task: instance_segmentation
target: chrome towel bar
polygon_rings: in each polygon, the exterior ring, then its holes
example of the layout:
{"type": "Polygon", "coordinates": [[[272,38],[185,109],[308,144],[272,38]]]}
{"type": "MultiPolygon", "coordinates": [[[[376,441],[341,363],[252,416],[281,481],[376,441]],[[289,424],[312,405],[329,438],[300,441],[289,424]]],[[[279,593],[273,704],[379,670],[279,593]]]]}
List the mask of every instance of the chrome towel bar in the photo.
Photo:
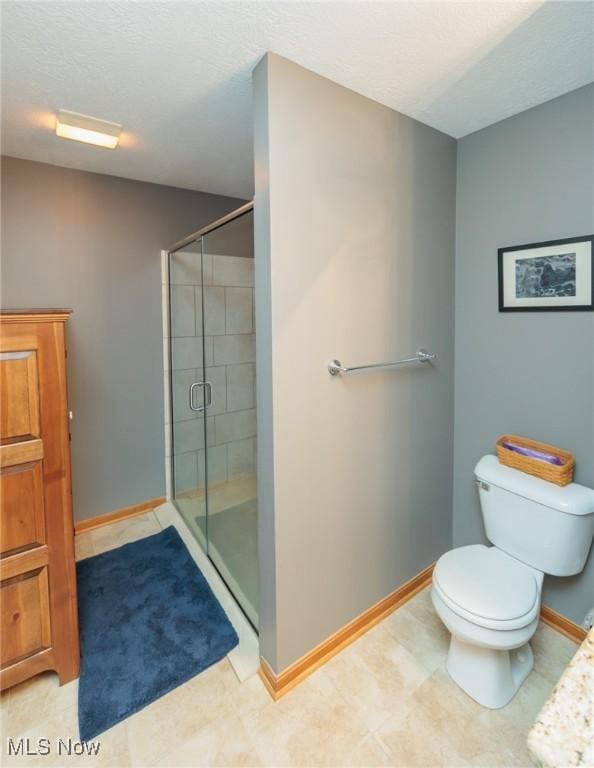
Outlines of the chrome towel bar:
{"type": "Polygon", "coordinates": [[[437,358],[436,355],[420,348],[414,357],[407,358],[395,361],[349,367],[343,366],[337,359],[331,360],[328,364],[328,372],[333,376],[359,371],[370,370],[375,370],[413,363],[427,363],[437,358]]]}

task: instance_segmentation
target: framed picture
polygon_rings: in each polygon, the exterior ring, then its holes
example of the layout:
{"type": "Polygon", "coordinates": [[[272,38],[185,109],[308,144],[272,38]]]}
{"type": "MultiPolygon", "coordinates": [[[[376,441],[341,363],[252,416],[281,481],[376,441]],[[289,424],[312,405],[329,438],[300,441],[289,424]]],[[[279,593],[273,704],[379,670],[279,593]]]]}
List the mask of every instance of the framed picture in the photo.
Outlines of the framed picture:
{"type": "Polygon", "coordinates": [[[499,311],[594,311],[594,235],[502,248],[498,249],[499,311]]]}

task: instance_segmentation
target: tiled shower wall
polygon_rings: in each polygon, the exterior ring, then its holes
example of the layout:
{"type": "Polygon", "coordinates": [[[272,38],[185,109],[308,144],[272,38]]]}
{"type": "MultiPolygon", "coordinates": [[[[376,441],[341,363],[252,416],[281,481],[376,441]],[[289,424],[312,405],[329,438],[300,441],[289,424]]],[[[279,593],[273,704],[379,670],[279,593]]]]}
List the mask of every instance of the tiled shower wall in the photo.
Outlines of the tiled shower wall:
{"type": "MultiPolygon", "coordinates": [[[[201,416],[189,408],[189,388],[192,383],[204,379],[212,384],[212,404],[207,410],[208,472],[210,485],[217,485],[239,476],[255,473],[256,438],[255,382],[254,259],[205,253],[203,270],[204,290],[204,335],[202,335],[202,293],[198,254],[179,253],[172,256],[171,281],[171,329],[171,354],[173,401],[173,412],[165,415],[173,424],[175,439],[175,479],[177,492],[182,492],[204,487],[204,433],[201,416]],[[203,344],[206,369],[204,375],[201,367],[203,344]]],[[[170,434],[169,424],[166,428],[166,439],[170,434]]]]}

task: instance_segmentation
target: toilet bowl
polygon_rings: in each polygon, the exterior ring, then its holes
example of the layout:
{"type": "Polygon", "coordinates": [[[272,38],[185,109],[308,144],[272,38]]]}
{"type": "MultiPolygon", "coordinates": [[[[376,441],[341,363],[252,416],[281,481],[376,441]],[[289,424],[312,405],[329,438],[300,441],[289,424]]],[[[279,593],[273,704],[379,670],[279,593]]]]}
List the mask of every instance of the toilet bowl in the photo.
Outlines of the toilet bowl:
{"type": "Polygon", "coordinates": [[[495,456],[484,456],[474,468],[486,536],[493,546],[476,544],[453,549],[440,557],[434,569],[431,595],[435,610],[451,634],[447,665],[450,677],[469,695],[483,706],[493,709],[505,706],[515,694],[533,667],[533,657],[529,642],[537,628],[544,574],[568,576],[582,572],[594,537],[594,490],[574,483],[561,487],[500,464],[495,456]]]}
{"type": "Polygon", "coordinates": [[[543,575],[494,547],[471,545],[450,551],[439,559],[434,570],[431,597],[436,611],[451,634],[447,668],[452,679],[469,695],[483,706],[494,709],[502,707],[510,701],[533,667],[533,657],[529,642],[537,628],[543,575]]]}

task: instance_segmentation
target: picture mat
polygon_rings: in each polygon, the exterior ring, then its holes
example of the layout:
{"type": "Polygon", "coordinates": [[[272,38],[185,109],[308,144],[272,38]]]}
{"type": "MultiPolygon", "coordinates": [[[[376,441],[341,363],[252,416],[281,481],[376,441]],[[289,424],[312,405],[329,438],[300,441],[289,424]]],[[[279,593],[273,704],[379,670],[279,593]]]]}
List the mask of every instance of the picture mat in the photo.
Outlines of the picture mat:
{"type": "Polygon", "coordinates": [[[503,303],[505,308],[520,307],[550,307],[558,305],[564,307],[588,305],[592,303],[592,273],[591,242],[586,240],[582,242],[562,243],[536,248],[529,248],[512,251],[504,251],[503,256],[503,303]],[[559,255],[576,253],[576,296],[568,296],[526,297],[516,298],[516,261],[525,259],[540,258],[552,255],[559,255]]]}

